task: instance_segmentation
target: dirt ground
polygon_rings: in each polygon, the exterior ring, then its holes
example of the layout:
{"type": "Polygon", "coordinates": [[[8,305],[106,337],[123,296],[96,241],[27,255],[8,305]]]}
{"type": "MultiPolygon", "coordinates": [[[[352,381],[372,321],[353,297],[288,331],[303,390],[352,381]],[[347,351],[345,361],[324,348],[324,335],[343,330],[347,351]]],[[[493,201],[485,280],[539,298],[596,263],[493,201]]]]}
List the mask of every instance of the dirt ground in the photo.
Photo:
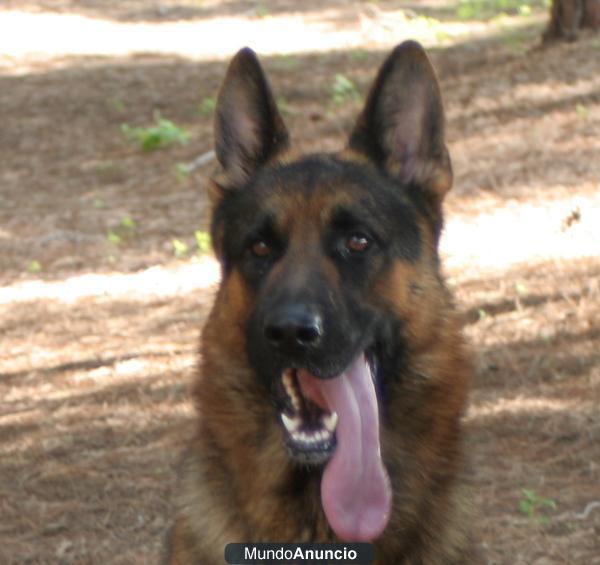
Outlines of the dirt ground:
{"type": "MultiPolygon", "coordinates": [[[[177,163],[189,163],[212,147],[210,104],[234,47],[216,57],[149,51],[106,54],[10,50],[0,36],[0,563],[157,563],[169,521],[176,463],[195,422],[188,387],[196,366],[196,342],[219,276],[212,256],[194,252],[195,230],[206,230],[205,180],[213,165],[202,166],[188,176],[175,173],[177,163]],[[156,111],[190,132],[189,144],[145,153],[122,134],[121,125],[149,126],[156,111]],[[188,246],[175,255],[174,239],[188,246]]],[[[522,24],[512,19],[473,23],[475,33],[429,43],[446,99],[449,143],[455,166],[455,187],[445,206],[448,220],[443,245],[448,280],[465,315],[465,330],[473,349],[477,371],[466,420],[474,497],[480,516],[475,526],[484,561],[491,564],[600,564],[600,38],[585,34],[575,43],[538,49],[544,13],[522,24]]],[[[363,96],[403,14],[410,16],[397,41],[410,36],[410,20],[421,26],[419,11],[449,22],[452,10],[438,3],[380,1],[373,4],[327,0],[323,2],[143,1],[8,0],[0,5],[0,23],[22,18],[80,16],[91,24],[159,26],[182,21],[186,25],[235,16],[249,29],[289,16],[306,26],[326,24],[340,33],[366,30],[351,47],[263,57],[297,147],[307,150],[339,148],[361,104],[351,92],[336,100],[332,92],[336,74],[343,74],[363,96]]]]}

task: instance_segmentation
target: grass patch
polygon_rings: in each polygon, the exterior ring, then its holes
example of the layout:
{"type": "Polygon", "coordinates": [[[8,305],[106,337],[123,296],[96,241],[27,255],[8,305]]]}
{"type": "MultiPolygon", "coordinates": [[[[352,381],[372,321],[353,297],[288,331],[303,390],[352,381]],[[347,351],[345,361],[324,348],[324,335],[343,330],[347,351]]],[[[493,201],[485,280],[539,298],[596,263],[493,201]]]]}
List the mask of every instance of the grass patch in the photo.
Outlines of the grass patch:
{"type": "Polygon", "coordinates": [[[335,75],[333,84],[331,90],[331,102],[335,105],[341,105],[347,102],[360,100],[361,96],[354,82],[352,81],[344,75],[339,73],[335,75]]]}
{"type": "Polygon", "coordinates": [[[536,10],[547,10],[550,4],[549,0],[459,0],[456,10],[457,17],[462,20],[488,20],[502,14],[529,16],[536,10]]]}
{"type": "Polygon", "coordinates": [[[216,97],[212,96],[213,97],[207,97],[203,98],[199,108],[200,113],[205,116],[210,116],[215,112],[217,102],[216,97]]]}
{"type": "Polygon", "coordinates": [[[27,269],[28,272],[33,274],[38,273],[42,271],[42,266],[40,262],[36,260],[33,260],[29,262],[27,269]]]}
{"type": "Polygon", "coordinates": [[[118,246],[127,240],[129,240],[135,236],[137,231],[137,224],[131,217],[127,216],[122,218],[118,225],[108,230],[107,235],[107,241],[113,245],[118,246]]]}
{"type": "Polygon", "coordinates": [[[557,506],[556,501],[552,499],[540,496],[533,490],[526,489],[521,489],[522,497],[519,503],[519,511],[524,514],[533,521],[543,524],[546,524],[550,523],[550,517],[546,514],[550,510],[556,510],[557,506]]]}
{"type": "Polygon", "coordinates": [[[189,246],[184,242],[178,239],[173,239],[172,242],[173,251],[176,258],[182,258],[186,256],[189,250],[189,246]]]}
{"type": "Polygon", "coordinates": [[[142,150],[147,151],[151,151],[170,146],[175,144],[184,145],[189,141],[189,133],[169,120],[162,117],[158,111],[154,115],[154,125],[147,128],[136,128],[132,127],[127,124],[122,124],[121,130],[127,138],[138,143],[142,150]]]}
{"type": "Polygon", "coordinates": [[[198,230],[194,233],[198,253],[201,255],[210,252],[212,245],[210,234],[206,232],[198,230]]]}

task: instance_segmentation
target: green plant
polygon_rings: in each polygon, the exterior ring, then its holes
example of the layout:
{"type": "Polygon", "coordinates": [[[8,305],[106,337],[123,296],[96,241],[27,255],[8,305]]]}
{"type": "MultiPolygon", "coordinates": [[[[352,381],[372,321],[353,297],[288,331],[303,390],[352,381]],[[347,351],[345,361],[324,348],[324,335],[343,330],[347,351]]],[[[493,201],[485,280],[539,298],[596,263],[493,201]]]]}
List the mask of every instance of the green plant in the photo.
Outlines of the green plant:
{"type": "Polygon", "coordinates": [[[210,251],[211,245],[211,241],[210,234],[206,232],[198,230],[200,231],[195,231],[195,237],[197,249],[199,254],[204,254],[210,251]]]}
{"type": "Polygon", "coordinates": [[[428,29],[434,29],[434,30],[440,26],[442,22],[436,18],[424,15],[419,15],[411,19],[411,22],[420,23],[424,27],[428,29]]]}
{"type": "Polygon", "coordinates": [[[211,245],[211,241],[210,234],[204,231],[197,230],[199,231],[195,231],[195,236],[196,246],[199,253],[202,254],[206,253],[210,251],[211,245]]]}
{"type": "Polygon", "coordinates": [[[107,240],[112,244],[118,246],[126,240],[131,238],[135,235],[137,228],[136,222],[131,217],[127,216],[122,218],[117,226],[108,230],[107,235],[107,240]]]}
{"type": "Polygon", "coordinates": [[[128,138],[137,142],[144,151],[150,151],[176,144],[185,145],[189,138],[189,133],[172,122],[161,117],[158,111],[154,115],[155,125],[148,128],[133,128],[126,124],[122,124],[121,129],[124,135],[128,138]]]}
{"type": "Polygon", "coordinates": [[[191,171],[189,165],[185,163],[177,163],[175,166],[175,173],[176,179],[180,182],[184,182],[188,178],[191,171]]]}
{"type": "Polygon", "coordinates": [[[112,97],[114,98],[109,99],[107,103],[109,107],[118,113],[123,113],[125,110],[125,106],[123,102],[120,98],[116,97],[112,97]]]}
{"type": "Polygon", "coordinates": [[[503,43],[507,45],[513,53],[518,54],[523,54],[527,52],[527,46],[526,39],[521,33],[515,32],[509,32],[502,37],[503,43]]]}
{"type": "Polygon", "coordinates": [[[519,510],[530,519],[543,524],[548,524],[550,521],[550,517],[543,513],[549,510],[555,510],[557,507],[555,500],[539,496],[534,490],[526,489],[521,489],[522,497],[519,503],[519,510]]]}
{"type": "Polygon", "coordinates": [[[217,102],[215,97],[205,97],[202,101],[199,109],[201,114],[208,116],[212,115],[215,111],[217,102]]]}
{"type": "Polygon", "coordinates": [[[349,53],[351,60],[356,61],[363,61],[367,59],[369,55],[369,52],[365,49],[361,48],[352,49],[349,53]]]}
{"type": "Polygon", "coordinates": [[[578,117],[584,120],[587,119],[588,115],[588,110],[586,106],[580,103],[578,103],[575,107],[575,111],[578,117]]]}
{"type": "Polygon", "coordinates": [[[435,31],[435,37],[438,42],[444,42],[449,40],[453,38],[452,34],[440,29],[435,31]]]}
{"type": "Polygon", "coordinates": [[[136,227],[137,227],[136,223],[131,217],[127,216],[122,218],[120,222],[120,226],[126,231],[131,232],[135,231],[136,227]]]}
{"type": "Polygon", "coordinates": [[[281,114],[285,116],[290,114],[290,108],[289,103],[287,100],[284,96],[281,96],[277,97],[276,102],[278,108],[281,113],[281,114]]]}
{"type": "Polygon", "coordinates": [[[530,16],[532,12],[531,6],[527,5],[528,4],[524,4],[517,7],[517,11],[519,15],[524,16],[530,16]]]}
{"type": "Polygon", "coordinates": [[[255,9],[255,15],[259,18],[265,18],[269,16],[269,10],[267,6],[263,4],[259,4],[255,9]]]}
{"type": "Polygon", "coordinates": [[[517,293],[520,296],[526,296],[529,290],[527,284],[523,282],[520,281],[515,283],[515,289],[517,293]]]}
{"type": "Polygon", "coordinates": [[[331,100],[333,104],[339,105],[349,101],[355,101],[360,99],[360,94],[355,84],[348,78],[341,74],[336,74],[334,80],[331,93],[331,100]]]}
{"type": "Polygon", "coordinates": [[[502,13],[526,16],[531,15],[533,10],[537,8],[547,10],[546,0],[459,0],[457,5],[456,12],[459,19],[466,20],[488,20],[502,13]]]}
{"type": "Polygon", "coordinates": [[[286,69],[292,69],[298,66],[300,62],[298,58],[292,55],[288,54],[284,54],[276,57],[276,62],[282,67],[286,69]]]}
{"type": "Polygon", "coordinates": [[[114,245],[120,245],[122,242],[122,238],[117,232],[113,230],[109,230],[107,233],[107,238],[108,242],[114,245]]]}
{"type": "Polygon", "coordinates": [[[40,262],[36,260],[33,260],[29,262],[27,269],[29,273],[37,273],[41,272],[42,268],[40,262]]]}
{"type": "Polygon", "coordinates": [[[105,205],[104,201],[100,198],[95,198],[93,202],[93,207],[97,209],[101,209],[105,207],[105,205]]]}
{"type": "Polygon", "coordinates": [[[172,244],[174,253],[177,258],[182,258],[188,253],[189,247],[186,243],[182,241],[177,239],[173,239],[172,244]]]}

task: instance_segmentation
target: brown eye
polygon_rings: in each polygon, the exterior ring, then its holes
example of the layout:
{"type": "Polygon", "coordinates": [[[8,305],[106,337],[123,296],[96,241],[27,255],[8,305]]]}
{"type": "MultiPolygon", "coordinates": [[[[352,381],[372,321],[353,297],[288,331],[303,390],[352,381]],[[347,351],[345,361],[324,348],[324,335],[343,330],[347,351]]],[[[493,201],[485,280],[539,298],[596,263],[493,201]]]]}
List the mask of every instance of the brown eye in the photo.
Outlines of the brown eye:
{"type": "Polygon", "coordinates": [[[268,256],[271,252],[271,248],[262,240],[258,240],[252,244],[251,250],[253,254],[257,257],[264,257],[268,256]]]}
{"type": "Polygon", "coordinates": [[[371,243],[370,239],[366,236],[362,234],[354,234],[349,236],[346,242],[347,249],[352,252],[357,253],[361,253],[365,251],[370,247],[371,243]]]}

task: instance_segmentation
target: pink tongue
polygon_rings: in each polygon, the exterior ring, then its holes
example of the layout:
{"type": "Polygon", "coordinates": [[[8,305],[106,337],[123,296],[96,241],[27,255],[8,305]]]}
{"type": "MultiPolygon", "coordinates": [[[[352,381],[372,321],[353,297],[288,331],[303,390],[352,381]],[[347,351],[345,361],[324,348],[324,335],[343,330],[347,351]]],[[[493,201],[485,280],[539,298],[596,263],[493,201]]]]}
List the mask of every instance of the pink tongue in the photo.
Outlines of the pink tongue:
{"type": "Polygon", "coordinates": [[[323,507],[330,525],[340,538],[347,541],[371,541],[380,535],[388,523],[391,506],[391,490],[388,476],[380,456],[378,403],[370,369],[363,354],[342,374],[334,379],[320,380],[302,370],[297,373],[303,393],[321,404],[324,397],[330,411],[334,411],[339,415],[336,433],[337,447],[324,472],[321,484],[321,495],[323,507]]]}

